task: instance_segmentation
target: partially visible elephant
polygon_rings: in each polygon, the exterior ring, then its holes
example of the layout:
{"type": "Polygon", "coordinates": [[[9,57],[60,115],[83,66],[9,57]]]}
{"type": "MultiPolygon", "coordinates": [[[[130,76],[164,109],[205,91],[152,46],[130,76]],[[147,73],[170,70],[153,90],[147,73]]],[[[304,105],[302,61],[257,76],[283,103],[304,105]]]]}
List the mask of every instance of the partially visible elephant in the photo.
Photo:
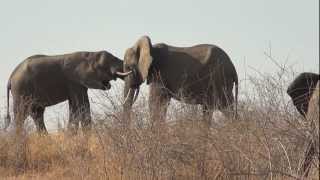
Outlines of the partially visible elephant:
{"type": "MultiPolygon", "coordinates": [[[[319,110],[318,113],[318,119],[315,120],[313,117],[316,115],[316,109],[319,108],[319,83],[320,75],[315,73],[304,72],[304,73],[299,74],[289,86],[287,90],[288,95],[290,96],[296,108],[303,117],[310,121],[312,127],[319,127],[319,110]],[[317,103],[316,102],[318,97],[318,107],[316,107],[317,103]],[[314,122],[318,122],[315,125],[314,122]]],[[[317,150],[319,145],[319,141],[318,143],[314,142],[314,137],[310,137],[310,142],[308,142],[307,150],[306,151],[301,174],[305,176],[308,175],[312,160],[317,150]]],[[[314,129],[313,133],[318,130],[311,128],[314,129]]],[[[319,133],[317,137],[319,139],[319,133]]]]}
{"type": "Polygon", "coordinates": [[[47,130],[44,123],[43,115],[46,107],[68,100],[69,102],[69,122],[68,127],[74,135],[77,131],[79,124],[79,120],[81,120],[81,124],[84,130],[89,130],[91,126],[90,106],[87,92],[88,88],[105,90],[111,88],[109,81],[118,78],[122,78],[128,74],[122,72],[123,61],[105,51],[97,52],[77,52],[69,54],[51,56],[43,55],[37,55],[29,57],[17,66],[12,73],[7,84],[7,107],[8,105],[6,128],[8,127],[10,122],[9,105],[9,93],[11,89],[13,100],[13,104],[14,118],[16,133],[21,132],[25,120],[28,115],[32,117],[37,127],[37,131],[46,134],[47,130]]]}
{"type": "Polygon", "coordinates": [[[319,115],[320,107],[320,102],[319,98],[320,94],[320,90],[319,85],[320,87],[320,81],[318,81],[318,82],[309,101],[307,114],[306,118],[310,124],[310,137],[309,135],[310,141],[306,150],[305,155],[305,161],[304,159],[302,170],[304,175],[307,176],[312,163],[312,161],[314,157],[318,157],[318,160],[320,160],[319,151],[319,123],[320,119],[319,115]]]}
{"type": "Polygon", "coordinates": [[[212,113],[215,109],[224,111],[232,106],[234,102],[233,89],[235,83],[235,90],[236,110],[237,105],[238,83],[238,78],[236,70],[228,55],[220,48],[214,45],[206,44],[202,44],[190,47],[174,47],[163,43],[152,45],[149,36],[143,36],[138,40],[134,46],[126,50],[124,58],[124,72],[134,72],[125,77],[125,81],[124,96],[125,96],[124,111],[129,112],[139,93],[139,86],[144,82],[150,85],[149,107],[152,121],[161,119],[165,115],[171,98],[190,104],[200,104],[203,108],[203,118],[210,124],[212,113]]]}
{"type": "Polygon", "coordinates": [[[308,108],[308,104],[311,96],[319,79],[319,74],[314,73],[310,73],[304,72],[297,76],[294,80],[289,86],[287,90],[287,94],[292,98],[293,103],[299,112],[302,116],[306,116],[306,115],[308,108]]]}

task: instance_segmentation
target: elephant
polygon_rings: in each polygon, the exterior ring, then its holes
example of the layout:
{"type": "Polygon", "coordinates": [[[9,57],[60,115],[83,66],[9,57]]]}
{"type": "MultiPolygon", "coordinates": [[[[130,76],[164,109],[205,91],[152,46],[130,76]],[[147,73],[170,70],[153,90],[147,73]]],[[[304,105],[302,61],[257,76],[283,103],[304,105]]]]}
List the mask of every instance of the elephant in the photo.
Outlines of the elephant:
{"type": "Polygon", "coordinates": [[[171,98],[190,104],[197,104],[202,106],[203,110],[203,120],[210,125],[212,112],[217,109],[226,113],[228,108],[234,109],[233,103],[236,101],[235,112],[237,112],[238,83],[238,76],[235,67],[226,53],[218,46],[207,44],[201,44],[190,47],[176,47],[161,43],[152,45],[149,36],[142,36],[135,44],[134,46],[127,49],[124,56],[123,72],[133,72],[124,78],[125,83],[124,90],[124,103],[123,108],[126,115],[128,115],[133,105],[139,94],[140,85],[145,81],[149,86],[149,107],[152,123],[162,118],[159,122],[163,121],[171,98]],[[233,87],[235,83],[235,100],[233,94],[233,87]]]}
{"type": "Polygon", "coordinates": [[[306,118],[310,124],[310,139],[305,153],[305,157],[302,168],[302,172],[304,176],[308,176],[309,171],[312,163],[313,158],[318,155],[318,160],[320,160],[319,151],[319,114],[320,102],[319,98],[320,94],[319,88],[320,84],[320,81],[318,81],[316,86],[309,101],[308,105],[308,109],[307,113],[306,118]]]}
{"type": "Polygon", "coordinates": [[[317,155],[318,156],[318,160],[320,160],[319,151],[319,127],[320,103],[320,81],[319,80],[313,92],[313,94],[309,102],[308,110],[306,118],[311,124],[311,132],[312,136],[310,144],[308,148],[305,156],[305,160],[303,164],[303,170],[306,172],[305,175],[308,175],[309,169],[310,168],[313,157],[317,155]]]}
{"type": "Polygon", "coordinates": [[[290,83],[290,84],[287,89],[287,93],[291,98],[293,102],[293,103],[300,114],[305,117],[308,109],[308,104],[311,96],[319,79],[320,79],[320,75],[315,73],[305,72],[300,74],[290,83]]]}
{"type": "Polygon", "coordinates": [[[315,73],[305,72],[300,74],[299,74],[289,86],[287,89],[287,93],[291,98],[295,106],[299,113],[311,123],[312,131],[312,136],[309,141],[306,149],[304,162],[303,162],[301,171],[300,173],[307,177],[310,169],[312,160],[317,151],[319,151],[318,146],[319,148],[319,142],[314,142],[314,139],[319,139],[319,132],[315,133],[319,128],[319,85],[320,75],[315,73]],[[316,136],[313,134],[318,134],[316,136]]]}
{"type": "Polygon", "coordinates": [[[129,73],[123,73],[122,69],[123,65],[123,61],[114,56],[110,53],[106,51],[90,52],[82,51],[67,54],[50,56],[46,55],[35,55],[27,58],[16,67],[9,78],[7,86],[7,115],[5,129],[9,126],[10,122],[9,103],[9,97],[10,89],[13,99],[13,108],[16,133],[21,132],[26,117],[30,115],[35,123],[38,133],[43,134],[48,133],[45,125],[43,115],[46,107],[68,100],[69,106],[69,120],[68,129],[75,135],[79,126],[79,120],[81,120],[81,125],[84,131],[91,130],[91,123],[90,106],[87,92],[88,88],[106,90],[111,89],[110,81],[119,78],[123,79],[129,73]]]}

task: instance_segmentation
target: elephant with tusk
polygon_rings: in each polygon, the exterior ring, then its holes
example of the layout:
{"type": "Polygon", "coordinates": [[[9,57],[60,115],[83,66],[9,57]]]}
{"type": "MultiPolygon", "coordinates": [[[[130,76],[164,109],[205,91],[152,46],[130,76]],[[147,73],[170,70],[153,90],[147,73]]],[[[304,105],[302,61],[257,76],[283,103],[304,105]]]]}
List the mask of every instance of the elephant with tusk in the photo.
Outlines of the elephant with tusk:
{"type": "Polygon", "coordinates": [[[143,36],[138,40],[134,46],[126,50],[124,58],[124,72],[131,72],[131,74],[125,77],[124,98],[125,96],[124,111],[127,115],[138,96],[140,85],[145,82],[150,85],[150,89],[149,106],[151,118],[153,122],[160,119],[165,115],[171,98],[191,104],[200,104],[203,108],[203,118],[210,126],[212,112],[217,109],[226,113],[229,109],[233,109],[236,115],[238,90],[238,76],[235,67],[226,53],[220,48],[214,45],[206,44],[202,44],[189,47],[175,47],[164,44],[158,44],[152,45],[149,36],[143,36]],[[233,88],[235,84],[235,99],[233,95],[233,88]],[[234,99],[236,102],[235,108],[233,108],[234,99]]]}
{"type": "Polygon", "coordinates": [[[105,51],[97,52],[77,52],[68,54],[51,56],[43,55],[37,55],[29,57],[17,66],[12,73],[9,79],[7,87],[7,103],[8,109],[7,113],[6,128],[8,127],[10,122],[9,105],[9,97],[10,89],[13,99],[14,120],[16,133],[21,132],[26,117],[30,115],[34,120],[38,132],[47,134],[47,130],[44,122],[43,115],[46,107],[68,100],[69,104],[69,122],[68,127],[74,135],[79,127],[79,122],[81,119],[81,124],[84,130],[90,130],[91,124],[90,106],[87,92],[88,88],[106,90],[111,88],[109,81],[119,78],[123,78],[132,72],[122,72],[123,61],[105,51]]]}

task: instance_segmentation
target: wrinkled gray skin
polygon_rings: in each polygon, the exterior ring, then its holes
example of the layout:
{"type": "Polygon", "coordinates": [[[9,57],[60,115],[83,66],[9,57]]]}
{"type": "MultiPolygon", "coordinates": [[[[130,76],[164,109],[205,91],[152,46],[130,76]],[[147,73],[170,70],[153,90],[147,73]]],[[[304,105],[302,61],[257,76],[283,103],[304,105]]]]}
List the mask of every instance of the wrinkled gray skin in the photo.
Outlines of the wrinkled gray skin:
{"type": "Polygon", "coordinates": [[[223,111],[230,107],[234,101],[234,97],[232,91],[235,83],[236,100],[237,102],[238,82],[238,76],[235,68],[227,54],[221,49],[215,45],[203,44],[190,47],[175,47],[164,44],[158,44],[152,45],[149,37],[143,35],[134,46],[126,50],[124,60],[124,72],[132,71],[133,73],[127,76],[125,80],[124,96],[125,96],[124,110],[127,114],[130,110],[138,94],[139,86],[146,81],[150,86],[149,106],[151,118],[153,122],[159,119],[163,119],[171,98],[190,104],[201,104],[203,108],[203,118],[210,124],[212,112],[216,109],[223,111]]]}
{"type": "Polygon", "coordinates": [[[42,55],[31,56],[18,65],[10,76],[7,87],[7,104],[8,106],[6,127],[8,127],[10,122],[9,107],[9,91],[11,90],[13,101],[14,120],[17,133],[21,132],[25,119],[29,114],[33,119],[39,133],[48,133],[44,123],[43,115],[46,107],[68,100],[69,104],[69,122],[68,127],[72,133],[76,133],[79,125],[79,119],[84,130],[89,130],[91,126],[90,106],[87,92],[88,88],[106,90],[111,88],[109,81],[114,80],[118,77],[117,72],[122,72],[122,68],[123,64],[121,60],[106,51],[101,51],[97,52],[77,52],[69,54],[52,56],[42,55]]]}

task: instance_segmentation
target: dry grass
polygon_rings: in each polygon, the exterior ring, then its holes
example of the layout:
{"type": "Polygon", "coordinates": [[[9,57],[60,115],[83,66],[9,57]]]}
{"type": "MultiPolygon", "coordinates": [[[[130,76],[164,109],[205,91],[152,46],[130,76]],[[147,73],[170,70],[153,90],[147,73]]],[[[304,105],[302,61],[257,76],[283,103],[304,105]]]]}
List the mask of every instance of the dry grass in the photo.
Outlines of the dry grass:
{"type": "MultiPolygon", "coordinates": [[[[304,148],[307,143],[309,124],[296,113],[294,108],[286,97],[284,90],[286,86],[281,73],[274,76],[259,76],[259,78],[249,78],[252,86],[250,93],[242,93],[239,111],[240,118],[236,120],[215,116],[213,125],[209,130],[201,123],[201,114],[199,108],[186,105],[171,105],[167,119],[167,123],[151,127],[148,115],[148,110],[145,106],[147,101],[144,97],[134,108],[132,116],[132,125],[129,129],[124,127],[121,120],[121,103],[103,93],[99,95],[101,100],[113,102],[107,105],[99,104],[106,109],[104,116],[95,119],[95,126],[91,136],[87,137],[80,134],[74,137],[69,137],[62,131],[42,137],[30,132],[23,140],[23,148],[19,148],[25,154],[24,165],[18,170],[16,164],[17,141],[7,134],[0,135],[0,179],[110,179],[114,180],[141,179],[246,179],[254,180],[269,179],[298,179],[297,173],[304,157],[304,148]]],[[[319,170],[317,167],[319,162],[314,161],[309,178],[318,179],[319,170]]]]}

